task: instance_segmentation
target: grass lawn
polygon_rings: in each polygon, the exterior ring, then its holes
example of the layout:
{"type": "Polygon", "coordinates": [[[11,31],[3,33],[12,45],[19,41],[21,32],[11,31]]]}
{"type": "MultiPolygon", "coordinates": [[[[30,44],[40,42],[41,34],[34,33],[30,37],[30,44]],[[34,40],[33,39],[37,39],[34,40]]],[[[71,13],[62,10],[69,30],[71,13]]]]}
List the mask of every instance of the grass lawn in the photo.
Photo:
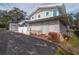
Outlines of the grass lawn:
{"type": "MultiPolygon", "coordinates": [[[[71,49],[73,52],[72,48],[75,48],[75,51],[74,51],[77,55],[79,53],[78,50],[79,52],[78,46],[79,48],[79,38],[77,34],[77,37],[75,33],[71,33],[73,34],[71,35],[69,43],[72,45],[71,49]]],[[[59,48],[56,50],[56,55],[64,55],[63,51],[59,48]]],[[[65,52],[66,55],[72,55],[74,53],[70,52],[65,52]]]]}
{"type": "Polygon", "coordinates": [[[72,35],[70,39],[70,43],[75,47],[79,46],[79,39],[73,32],[72,35]]]}

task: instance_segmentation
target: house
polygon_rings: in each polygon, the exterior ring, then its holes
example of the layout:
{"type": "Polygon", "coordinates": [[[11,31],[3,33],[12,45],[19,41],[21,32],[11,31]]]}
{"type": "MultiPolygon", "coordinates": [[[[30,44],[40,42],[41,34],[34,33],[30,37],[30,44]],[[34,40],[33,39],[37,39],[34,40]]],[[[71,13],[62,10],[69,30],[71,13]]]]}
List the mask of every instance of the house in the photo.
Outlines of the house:
{"type": "Polygon", "coordinates": [[[28,25],[29,23],[28,28],[29,33],[30,31],[33,32],[40,32],[44,34],[48,34],[50,32],[57,32],[68,35],[67,30],[66,22],[67,18],[65,8],[63,4],[49,4],[51,5],[46,5],[37,7],[31,14],[30,16],[29,14],[29,16],[30,21],[28,21],[28,25]]]}
{"type": "Polygon", "coordinates": [[[25,34],[33,32],[39,32],[43,34],[48,34],[50,32],[57,32],[68,35],[66,21],[67,21],[67,17],[65,9],[64,4],[57,3],[57,5],[55,2],[54,4],[44,5],[38,7],[32,11],[32,12],[28,17],[29,20],[20,22],[19,24],[18,22],[18,29],[16,24],[16,26],[12,23],[10,25],[10,30],[15,31],[17,31],[21,33],[27,33],[25,34]],[[15,26],[15,29],[13,29],[14,27],[15,26]],[[12,28],[11,26],[12,24],[12,28]]]}

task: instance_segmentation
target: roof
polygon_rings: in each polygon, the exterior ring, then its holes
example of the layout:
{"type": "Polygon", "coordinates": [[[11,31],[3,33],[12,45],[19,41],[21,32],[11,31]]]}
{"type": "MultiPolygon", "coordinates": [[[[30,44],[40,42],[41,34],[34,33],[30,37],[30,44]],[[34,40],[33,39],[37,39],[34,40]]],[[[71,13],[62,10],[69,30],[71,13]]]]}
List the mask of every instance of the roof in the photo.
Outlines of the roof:
{"type": "Polygon", "coordinates": [[[54,4],[45,5],[37,6],[39,7],[35,8],[29,16],[33,15],[34,13],[40,9],[47,8],[53,8],[58,6],[62,6],[64,4],[60,3],[52,3],[54,4]]]}
{"type": "Polygon", "coordinates": [[[17,24],[21,24],[20,25],[22,24],[28,21],[29,20],[22,20],[22,21],[17,24]]]}
{"type": "Polygon", "coordinates": [[[24,26],[27,26],[27,21],[29,20],[23,20],[17,24],[22,27],[24,26]]]}

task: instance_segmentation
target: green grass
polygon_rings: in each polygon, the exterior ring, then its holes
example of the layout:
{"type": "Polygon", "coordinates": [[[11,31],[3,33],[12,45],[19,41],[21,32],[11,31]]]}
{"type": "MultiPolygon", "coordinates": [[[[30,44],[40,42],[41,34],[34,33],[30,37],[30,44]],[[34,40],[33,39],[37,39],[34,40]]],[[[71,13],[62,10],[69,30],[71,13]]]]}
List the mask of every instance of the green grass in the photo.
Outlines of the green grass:
{"type": "Polygon", "coordinates": [[[59,47],[56,51],[55,55],[73,55],[73,53],[68,51],[64,51],[60,48],[59,47]]]}
{"type": "Polygon", "coordinates": [[[64,54],[62,50],[63,49],[57,48],[56,53],[54,54],[59,55],[64,55],[64,54]]]}
{"type": "MultiPolygon", "coordinates": [[[[71,44],[73,48],[79,47],[79,37],[75,35],[77,34],[73,33],[72,34],[70,38],[70,44],[71,44]]],[[[63,53],[62,49],[58,48],[56,51],[56,55],[73,55],[73,53],[71,52],[65,52],[63,53]]]]}
{"type": "Polygon", "coordinates": [[[79,39],[73,32],[72,35],[70,39],[70,42],[74,47],[79,46],[79,39]]]}

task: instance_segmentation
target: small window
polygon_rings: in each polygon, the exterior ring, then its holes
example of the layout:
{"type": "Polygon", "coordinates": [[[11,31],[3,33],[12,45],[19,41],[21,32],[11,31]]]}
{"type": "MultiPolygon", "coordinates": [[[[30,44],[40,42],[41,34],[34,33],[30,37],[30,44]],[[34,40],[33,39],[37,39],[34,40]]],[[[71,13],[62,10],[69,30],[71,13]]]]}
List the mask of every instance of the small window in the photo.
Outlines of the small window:
{"type": "Polygon", "coordinates": [[[49,12],[46,12],[46,16],[50,15],[49,14],[49,12]]]}
{"type": "Polygon", "coordinates": [[[34,19],[34,17],[31,18],[34,19]]]}
{"type": "Polygon", "coordinates": [[[38,15],[38,18],[40,18],[40,15],[38,15]]]}

